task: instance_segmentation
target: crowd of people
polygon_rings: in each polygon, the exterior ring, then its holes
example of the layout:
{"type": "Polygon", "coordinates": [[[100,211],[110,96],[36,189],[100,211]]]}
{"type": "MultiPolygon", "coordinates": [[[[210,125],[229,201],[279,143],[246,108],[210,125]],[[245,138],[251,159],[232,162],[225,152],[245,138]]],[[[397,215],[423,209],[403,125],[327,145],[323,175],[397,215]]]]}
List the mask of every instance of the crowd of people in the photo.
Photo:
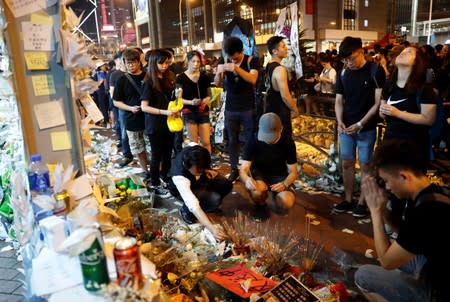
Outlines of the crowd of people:
{"type": "Polygon", "coordinates": [[[300,100],[305,102],[305,114],[320,114],[319,102],[322,97],[334,104],[334,116],[336,120],[344,189],[343,199],[333,207],[336,213],[351,211],[354,217],[372,216],[376,250],[382,266],[362,266],[355,276],[357,284],[372,301],[418,301],[448,301],[449,296],[443,281],[437,277],[441,268],[450,268],[450,263],[439,245],[438,233],[447,229],[450,208],[448,192],[431,184],[425,174],[433,151],[431,145],[437,141],[448,142],[442,103],[450,101],[450,45],[432,47],[428,45],[420,47],[407,43],[381,48],[377,46],[371,51],[364,49],[360,38],[346,37],[340,44],[338,51],[306,56],[303,61],[304,75],[293,88],[287,69],[280,62],[289,55],[283,37],[275,36],[266,41],[270,60],[264,70],[267,92],[261,115],[255,115],[255,87],[261,76],[259,58],[245,55],[242,40],[231,36],[222,43],[224,56],[219,59],[213,75],[203,72],[204,55],[196,50],[187,53],[185,71],[174,68],[174,54],[172,49],[153,49],[144,54],[139,48],[129,48],[109,64],[110,70],[106,72],[105,63],[97,66],[96,76],[105,92],[96,95],[105,125],[112,120],[124,155],[119,165],[126,166],[135,158],[144,172],[148,187],[161,197],[173,196],[184,202],[179,214],[188,223],[199,222],[211,231],[217,239],[223,239],[224,233],[209,220],[207,213],[220,211],[223,198],[232,190],[233,183],[239,179],[245,187],[254,206],[253,217],[257,222],[269,219],[271,210],[283,216],[295,205],[295,181],[298,177],[297,158],[291,119],[300,113],[300,100]],[[212,85],[225,88],[226,98],[224,111],[230,173],[227,178],[211,168],[211,140],[210,107],[212,85]],[[183,131],[171,132],[167,124],[168,117],[182,118],[190,145],[183,146],[183,131]],[[387,211],[400,222],[396,240],[391,244],[386,233],[387,211]],[[354,197],[357,160],[362,174],[362,189],[360,196],[354,197]],[[168,103],[178,98],[183,102],[183,110],[168,110],[168,103]],[[382,140],[374,154],[375,142],[382,136],[376,129],[381,120],[386,125],[382,140]],[[429,130],[437,124],[441,124],[437,136],[429,130]],[[300,90],[298,99],[293,98],[291,90],[300,90]],[[100,103],[105,94],[109,97],[105,104],[100,103]],[[114,119],[109,119],[109,108],[113,113],[114,119]]]}

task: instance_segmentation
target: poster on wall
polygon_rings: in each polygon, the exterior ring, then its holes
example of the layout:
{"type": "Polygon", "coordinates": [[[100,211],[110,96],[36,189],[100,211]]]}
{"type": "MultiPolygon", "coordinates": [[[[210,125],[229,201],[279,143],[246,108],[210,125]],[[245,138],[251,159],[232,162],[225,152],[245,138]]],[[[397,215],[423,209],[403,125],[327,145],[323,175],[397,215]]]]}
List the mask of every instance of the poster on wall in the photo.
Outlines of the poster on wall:
{"type": "Polygon", "coordinates": [[[135,16],[136,20],[144,19],[148,18],[149,14],[148,13],[148,0],[134,0],[134,4],[135,16]]]}
{"type": "Polygon", "coordinates": [[[13,14],[15,18],[18,18],[35,12],[43,9],[43,8],[52,6],[57,3],[57,0],[6,0],[6,2],[9,8],[13,14]]]}

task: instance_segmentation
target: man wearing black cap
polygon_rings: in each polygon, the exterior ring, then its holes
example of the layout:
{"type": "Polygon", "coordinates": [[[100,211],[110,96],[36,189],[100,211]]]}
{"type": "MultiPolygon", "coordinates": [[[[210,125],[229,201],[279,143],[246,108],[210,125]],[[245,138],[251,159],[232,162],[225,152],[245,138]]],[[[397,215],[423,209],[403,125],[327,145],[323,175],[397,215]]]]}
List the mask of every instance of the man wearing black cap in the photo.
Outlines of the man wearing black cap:
{"type": "Polygon", "coordinates": [[[259,129],[257,135],[253,137],[246,144],[242,158],[243,162],[240,168],[240,179],[244,184],[250,195],[252,201],[255,205],[253,219],[257,221],[263,221],[269,218],[269,209],[266,203],[269,191],[272,192],[272,202],[274,210],[280,214],[287,214],[287,210],[293,206],[295,202],[295,193],[293,184],[297,177],[297,161],[295,144],[291,136],[284,134],[281,119],[274,113],[267,113],[262,115],[259,121],[259,129]]]}

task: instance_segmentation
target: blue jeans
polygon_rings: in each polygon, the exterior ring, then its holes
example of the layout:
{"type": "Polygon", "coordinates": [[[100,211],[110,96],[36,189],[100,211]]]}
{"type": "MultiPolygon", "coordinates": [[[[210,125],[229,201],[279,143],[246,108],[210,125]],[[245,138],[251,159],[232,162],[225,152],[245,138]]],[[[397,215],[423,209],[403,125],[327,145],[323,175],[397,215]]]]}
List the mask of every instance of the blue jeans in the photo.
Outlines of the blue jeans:
{"type": "Polygon", "coordinates": [[[376,293],[384,298],[388,301],[404,302],[411,301],[427,301],[427,291],[424,282],[419,277],[421,271],[426,261],[424,256],[418,255],[409,262],[405,264],[398,269],[392,270],[387,270],[378,265],[362,265],[355,273],[355,283],[363,292],[376,293]]]}
{"type": "Polygon", "coordinates": [[[343,133],[339,133],[339,143],[340,155],[342,160],[352,160],[356,159],[356,147],[358,150],[358,159],[360,163],[367,164],[370,162],[372,155],[375,143],[376,137],[376,130],[371,130],[367,131],[361,132],[353,136],[343,133]]]}
{"type": "Polygon", "coordinates": [[[125,113],[124,111],[119,109],[119,121],[121,133],[121,139],[122,149],[124,157],[131,158],[133,158],[129,144],[128,138],[125,127],[125,113]]]}
{"type": "Polygon", "coordinates": [[[113,112],[115,123],[113,126],[113,129],[116,134],[117,137],[119,141],[123,141],[121,139],[121,128],[119,120],[119,110],[117,107],[113,106],[112,107],[111,111],[113,112]]]}
{"type": "Polygon", "coordinates": [[[239,158],[239,136],[240,126],[243,125],[243,132],[245,141],[249,141],[254,131],[254,117],[253,110],[249,110],[247,111],[237,112],[225,111],[225,126],[227,131],[228,139],[228,148],[229,152],[230,162],[231,169],[237,169],[239,158]]]}

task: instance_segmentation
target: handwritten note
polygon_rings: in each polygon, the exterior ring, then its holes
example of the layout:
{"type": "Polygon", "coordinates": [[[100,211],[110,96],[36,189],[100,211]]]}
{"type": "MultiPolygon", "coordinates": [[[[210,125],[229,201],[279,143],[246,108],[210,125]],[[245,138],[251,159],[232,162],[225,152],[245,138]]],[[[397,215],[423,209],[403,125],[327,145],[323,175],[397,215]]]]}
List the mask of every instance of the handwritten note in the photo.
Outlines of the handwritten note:
{"type": "Polygon", "coordinates": [[[51,24],[45,24],[29,22],[22,22],[22,30],[24,42],[24,50],[35,51],[53,51],[54,49],[53,33],[51,24]]]}
{"type": "Polygon", "coordinates": [[[46,8],[52,6],[56,4],[57,0],[6,0],[6,2],[13,14],[15,18],[18,18],[46,8]]]}
{"type": "Polygon", "coordinates": [[[47,74],[49,75],[40,75],[32,76],[32,82],[35,96],[39,96],[55,94],[56,93],[55,88],[54,82],[53,75],[47,74]]]}
{"type": "Polygon", "coordinates": [[[25,52],[24,54],[27,67],[30,70],[47,70],[49,69],[48,60],[46,52],[25,52]]]}
{"type": "Polygon", "coordinates": [[[34,23],[47,24],[53,24],[53,20],[51,16],[39,14],[36,13],[31,15],[30,21],[34,23]]]}
{"type": "Polygon", "coordinates": [[[40,129],[45,129],[54,127],[67,124],[66,123],[62,106],[62,100],[56,101],[47,102],[35,105],[34,106],[34,110],[38,125],[40,129]]]}
{"type": "Polygon", "coordinates": [[[52,132],[51,135],[52,150],[54,151],[67,150],[71,149],[71,143],[68,131],[58,131],[56,132],[52,132]]]}
{"type": "Polygon", "coordinates": [[[80,101],[86,110],[88,114],[88,118],[96,123],[102,120],[103,119],[103,115],[95,103],[89,95],[85,95],[80,98],[80,101]]]}
{"type": "Polygon", "coordinates": [[[224,287],[230,291],[243,298],[249,298],[252,294],[265,292],[271,289],[277,285],[276,282],[261,275],[249,269],[242,264],[236,266],[220,270],[207,274],[206,277],[224,287]],[[244,283],[248,285],[249,286],[244,286],[244,283]]]}

